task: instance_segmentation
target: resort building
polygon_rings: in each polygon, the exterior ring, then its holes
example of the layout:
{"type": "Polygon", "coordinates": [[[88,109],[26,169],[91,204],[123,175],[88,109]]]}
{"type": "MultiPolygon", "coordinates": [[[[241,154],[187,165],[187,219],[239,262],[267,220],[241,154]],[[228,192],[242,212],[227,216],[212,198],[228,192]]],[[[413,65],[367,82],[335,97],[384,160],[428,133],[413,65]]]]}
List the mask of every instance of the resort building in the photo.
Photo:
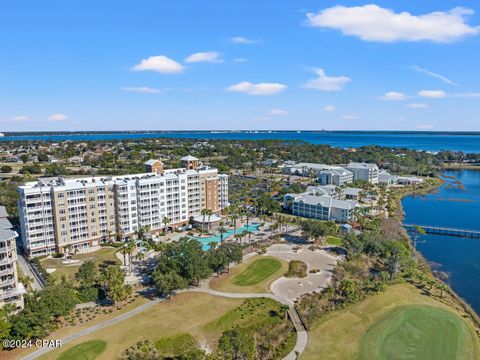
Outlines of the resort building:
{"type": "Polygon", "coordinates": [[[13,304],[15,308],[23,308],[23,294],[25,294],[25,290],[24,285],[18,282],[17,265],[16,238],[18,234],[12,230],[12,226],[8,219],[8,215],[4,206],[0,206],[0,308],[7,304],[13,304]]]}
{"type": "Polygon", "coordinates": [[[397,182],[397,176],[391,174],[387,171],[386,170],[382,170],[379,172],[378,179],[380,184],[391,185],[396,184],[397,182]]]}
{"type": "Polygon", "coordinates": [[[199,215],[202,209],[210,209],[216,213],[220,212],[228,202],[228,176],[219,174],[217,169],[201,166],[199,160],[193,157],[182,158],[183,168],[165,170],[160,160],[150,160],[145,163],[147,173],[109,177],[97,177],[70,179],[58,178],[47,178],[28,183],[18,188],[22,246],[27,254],[33,257],[57,252],[62,254],[66,249],[79,250],[98,246],[101,241],[117,238],[121,240],[127,239],[142,227],[148,228],[151,233],[158,233],[166,227],[176,228],[189,222],[191,218],[199,215]]]}
{"type": "Polygon", "coordinates": [[[313,175],[317,175],[320,171],[324,170],[328,170],[338,168],[338,166],[334,166],[330,165],[313,163],[299,163],[293,164],[287,163],[283,168],[283,172],[290,175],[307,176],[313,175]]]}
{"type": "Polygon", "coordinates": [[[356,163],[352,162],[347,165],[346,169],[347,169],[353,173],[353,180],[355,181],[359,180],[360,181],[366,181],[374,184],[378,183],[379,168],[376,164],[372,163],[356,163]]]}
{"type": "Polygon", "coordinates": [[[352,220],[354,210],[356,205],[355,201],[337,199],[335,190],[332,192],[329,187],[318,186],[320,187],[309,187],[306,192],[299,194],[286,194],[284,197],[284,208],[290,211],[294,215],[322,220],[332,220],[341,223],[345,223],[352,220]]]}
{"type": "Polygon", "coordinates": [[[352,182],[354,177],[353,172],[342,167],[332,168],[333,169],[323,170],[319,171],[318,176],[318,182],[322,185],[333,185],[340,186],[352,182]]]}

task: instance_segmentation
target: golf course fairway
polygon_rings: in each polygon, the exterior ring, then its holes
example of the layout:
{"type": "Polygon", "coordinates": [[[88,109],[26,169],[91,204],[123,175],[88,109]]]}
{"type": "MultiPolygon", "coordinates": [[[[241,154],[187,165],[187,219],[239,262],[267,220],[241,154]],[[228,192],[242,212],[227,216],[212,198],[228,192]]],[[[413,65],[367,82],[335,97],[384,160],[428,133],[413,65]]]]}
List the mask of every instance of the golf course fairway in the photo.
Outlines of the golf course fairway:
{"type": "Polygon", "coordinates": [[[476,359],[474,340],[471,333],[461,318],[450,312],[436,307],[421,305],[407,305],[395,308],[370,326],[360,339],[360,347],[359,358],[363,360],[380,359],[397,360],[418,359],[427,360],[448,359],[476,359]]]}

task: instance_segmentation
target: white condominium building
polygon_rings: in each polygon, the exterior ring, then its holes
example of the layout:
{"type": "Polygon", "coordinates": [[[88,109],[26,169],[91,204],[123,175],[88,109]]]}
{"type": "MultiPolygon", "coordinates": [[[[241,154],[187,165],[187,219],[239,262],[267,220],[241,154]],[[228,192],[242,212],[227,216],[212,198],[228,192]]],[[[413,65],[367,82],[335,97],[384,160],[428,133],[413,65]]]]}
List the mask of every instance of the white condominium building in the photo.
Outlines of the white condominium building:
{"type": "Polygon", "coordinates": [[[0,307],[1,307],[7,304],[13,304],[15,308],[19,308],[23,307],[23,295],[25,292],[24,286],[18,282],[17,265],[16,238],[18,234],[12,230],[12,226],[7,219],[8,215],[4,206],[0,206],[0,307]]]}
{"type": "Polygon", "coordinates": [[[76,179],[50,178],[28,183],[18,188],[22,245],[29,256],[37,256],[56,252],[63,253],[68,247],[73,250],[97,246],[100,241],[116,237],[122,240],[127,239],[142,227],[147,227],[150,232],[160,232],[165,227],[177,227],[187,223],[191,217],[198,215],[205,208],[218,212],[228,204],[228,176],[219,174],[217,169],[201,167],[198,159],[190,156],[181,160],[184,168],[164,170],[162,161],[150,160],[145,164],[147,173],[141,174],[107,177],[95,177],[76,179]]]}
{"type": "Polygon", "coordinates": [[[332,220],[341,223],[345,223],[353,219],[354,211],[356,205],[356,201],[337,199],[336,187],[331,185],[326,186],[308,187],[306,192],[299,194],[286,194],[284,197],[284,208],[290,211],[294,215],[322,220],[332,220]]]}
{"type": "Polygon", "coordinates": [[[318,173],[318,182],[322,185],[333,185],[340,186],[352,182],[354,177],[353,172],[342,167],[333,168],[328,170],[323,170],[318,173]]]}
{"type": "Polygon", "coordinates": [[[379,169],[377,165],[373,163],[358,163],[350,162],[346,168],[353,173],[353,177],[354,181],[360,180],[361,181],[366,181],[375,184],[379,182],[379,169]]]}

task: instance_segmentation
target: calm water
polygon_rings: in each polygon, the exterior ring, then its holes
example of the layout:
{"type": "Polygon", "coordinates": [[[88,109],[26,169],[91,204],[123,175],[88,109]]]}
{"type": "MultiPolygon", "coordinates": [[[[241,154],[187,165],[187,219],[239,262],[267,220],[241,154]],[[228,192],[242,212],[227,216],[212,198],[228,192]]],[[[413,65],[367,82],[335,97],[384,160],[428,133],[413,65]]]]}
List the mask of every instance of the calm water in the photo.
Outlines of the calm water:
{"type": "Polygon", "coordinates": [[[411,149],[431,151],[449,150],[456,151],[462,151],[467,153],[480,152],[480,133],[462,135],[443,133],[438,134],[413,132],[409,133],[389,132],[391,133],[371,132],[300,132],[292,131],[290,132],[230,132],[222,133],[200,132],[141,133],[91,134],[47,135],[10,136],[0,137],[0,141],[32,140],[55,141],[64,141],[68,140],[79,141],[114,140],[156,138],[179,138],[202,139],[221,139],[244,140],[266,139],[301,140],[316,144],[327,144],[337,147],[345,148],[350,147],[359,147],[369,145],[376,145],[390,147],[403,147],[411,149]]]}
{"type": "MultiPolygon", "coordinates": [[[[403,201],[403,205],[406,215],[406,222],[421,225],[433,225],[480,230],[480,171],[448,171],[443,175],[455,177],[455,179],[446,178],[447,183],[435,193],[424,196],[414,196],[406,197],[403,201]],[[457,184],[456,179],[460,181],[462,185],[457,184]]],[[[417,247],[428,261],[438,264],[438,269],[449,273],[450,277],[448,281],[454,290],[461,296],[480,314],[480,240],[447,236],[433,235],[426,235],[417,247]]]]}

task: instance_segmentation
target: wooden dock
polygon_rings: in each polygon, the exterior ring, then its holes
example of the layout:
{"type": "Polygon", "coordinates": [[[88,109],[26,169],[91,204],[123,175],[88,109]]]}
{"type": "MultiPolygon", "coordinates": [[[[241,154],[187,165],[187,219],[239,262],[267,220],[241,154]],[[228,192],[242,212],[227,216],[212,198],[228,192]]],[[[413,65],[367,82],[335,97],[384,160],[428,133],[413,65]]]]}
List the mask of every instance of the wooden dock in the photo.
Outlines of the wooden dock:
{"type": "Polygon", "coordinates": [[[480,239],[480,230],[476,230],[464,229],[444,227],[424,225],[408,224],[404,224],[404,227],[410,232],[415,231],[415,227],[418,226],[424,229],[427,234],[443,235],[470,238],[480,239]]]}

